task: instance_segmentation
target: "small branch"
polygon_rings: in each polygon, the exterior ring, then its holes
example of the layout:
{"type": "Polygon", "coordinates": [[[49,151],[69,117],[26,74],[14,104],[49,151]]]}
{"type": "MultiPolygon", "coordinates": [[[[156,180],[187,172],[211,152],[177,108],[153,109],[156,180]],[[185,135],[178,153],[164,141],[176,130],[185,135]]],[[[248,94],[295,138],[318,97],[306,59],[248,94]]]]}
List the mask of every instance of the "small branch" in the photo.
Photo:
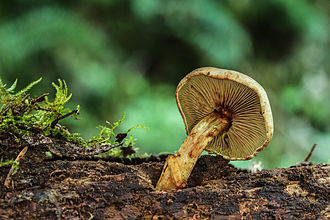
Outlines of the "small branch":
{"type": "MultiPolygon", "coordinates": [[[[11,182],[11,177],[15,169],[14,166],[12,166],[5,180],[4,185],[7,188],[9,188],[10,180],[11,182]]],[[[16,163],[20,163],[18,162],[23,158],[26,153],[28,149],[27,145],[26,147],[24,147],[22,151],[19,154],[15,160],[16,163]]]]}
{"type": "Polygon", "coordinates": [[[45,97],[49,95],[49,93],[46,93],[34,99],[32,99],[31,104],[38,103],[36,102],[41,102],[45,100],[45,97]]]}
{"type": "Polygon", "coordinates": [[[36,109],[39,110],[51,112],[52,112],[56,111],[52,109],[47,109],[43,108],[38,105],[37,105],[36,109]]]}
{"type": "Polygon", "coordinates": [[[312,154],[314,150],[317,145],[318,144],[314,144],[306,158],[305,158],[304,162],[308,162],[308,161],[312,155],[312,154]]]}
{"type": "Polygon", "coordinates": [[[78,110],[74,110],[66,114],[59,117],[52,122],[50,126],[51,128],[55,128],[56,124],[61,120],[68,117],[73,114],[75,114],[79,111],[78,110]]]}

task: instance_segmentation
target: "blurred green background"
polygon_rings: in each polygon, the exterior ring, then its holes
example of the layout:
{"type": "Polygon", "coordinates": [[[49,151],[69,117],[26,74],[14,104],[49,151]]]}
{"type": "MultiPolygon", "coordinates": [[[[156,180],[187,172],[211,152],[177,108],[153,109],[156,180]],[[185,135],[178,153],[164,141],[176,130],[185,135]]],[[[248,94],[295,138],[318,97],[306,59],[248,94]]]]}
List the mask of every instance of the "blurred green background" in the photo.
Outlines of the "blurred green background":
{"type": "Polygon", "coordinates": [[[96,125],[103,124],[107,120],[113,122],[119,120],[125,111],[126,117],[120,131],[136,125],[148,126],[150,130],[136,129],[132,133],[137,140],[136,145],[140,151],[149,153],[174,152],[178,149],[186,136],[183,122],[177,109],[174,95],[176,87],[181,78],[194,69],[203,66],[212,66],[236,70],[248,74],[259,82],[267,92],[272,106],[275,128],[273,139],[267,147],[252,160],[234,163],[241,167],[248,167],[252,161],[261,161],[264,168],[287,167],[303,161],[314,143],[318,145],[309,161],[321,163],[329,161],[330,157],[330,56],[329,31],[330,0],[324,0],[218,0],[184,0],[180,1],[168,0],[133,0],[55,1],[18,0],[0,2],[0,77],[10,85],[18,77],[19,89],[42,76],[44,80],[31,92],[35,96],[48,92],[54,94],[54,89],[50,84],[60,78],[66,80],[70,90],[73,94],[71,101],[72,108],[79,103],[81,107],[80,121],[71,120],[61,121],[74,132],[80,132],[85,138],[97,134],[96,125]]]}

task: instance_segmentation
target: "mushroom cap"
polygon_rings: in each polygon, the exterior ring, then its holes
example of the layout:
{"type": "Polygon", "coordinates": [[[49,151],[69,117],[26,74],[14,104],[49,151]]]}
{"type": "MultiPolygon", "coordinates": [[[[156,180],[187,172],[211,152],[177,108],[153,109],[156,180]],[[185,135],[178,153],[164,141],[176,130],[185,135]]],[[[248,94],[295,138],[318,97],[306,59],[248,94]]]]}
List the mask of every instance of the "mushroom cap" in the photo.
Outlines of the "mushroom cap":
{"type": "Polygon", "coordinates": [[[227,129],[214,138],[205,149],[210,153],[221,155],[226,159],[233,160],[248,160],[252,158],[268,144],[273,134],[273,119],[269,101],[266,93],[259,83],[258,83],[250,77],[241,73],[235,71],[210,67],[203,67],[195,70],[184,77],[179,84],[176,90],[176,99],[178,107],[184,121],[187,135],[197,123],[207,115],[215,111],[230,122],[227,129]]]}

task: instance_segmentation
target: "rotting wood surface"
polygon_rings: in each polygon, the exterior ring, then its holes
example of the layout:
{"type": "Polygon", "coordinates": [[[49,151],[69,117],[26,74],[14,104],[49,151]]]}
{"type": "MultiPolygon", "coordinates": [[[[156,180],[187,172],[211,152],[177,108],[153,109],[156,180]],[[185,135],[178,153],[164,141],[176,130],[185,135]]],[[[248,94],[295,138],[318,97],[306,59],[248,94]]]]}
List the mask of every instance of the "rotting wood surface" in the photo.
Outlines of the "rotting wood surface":
{"type": "MultiPolygon", "coordinates": [[[[38,139],[29,142],[29,149],[26,154],[21,160],[18,172],[13,176],[9,190],[3,184],[9,171],[10,167],[0,167],[0,219],[88,219],[92,218],[97,219],[180,219],[188,217],[197,219],[210,218],[220,219],[224,218],[243,219],[330,219],[329,195],[330,171],[330,165],[313,164],[307,163],[285,169],[263,170],[255,173],[235,168],[219,157],[209,156],[202,156],[197,163],[188,182],[188,188],[167,192],[155,191],[154,187],[160,175],[164,162],[164,157],[154,157],[143,159],[136,158],[131,161],[112,162],[121,159],[113,159],[109,161],[81,158],[70,151],[70,155],[63,155],[64,150],[60,150],[64,159],[56,157],[52,160],[46,160],[45,152],[54,148],[54,140],[49,142],[38,139]]],[[[12,143],[8,138],[1,140],[0,151],[5,158],[15,158],[23,147],[12,143]]],[[[57,142],[56,149],[66,146],[61,142],[57,142]]]]}

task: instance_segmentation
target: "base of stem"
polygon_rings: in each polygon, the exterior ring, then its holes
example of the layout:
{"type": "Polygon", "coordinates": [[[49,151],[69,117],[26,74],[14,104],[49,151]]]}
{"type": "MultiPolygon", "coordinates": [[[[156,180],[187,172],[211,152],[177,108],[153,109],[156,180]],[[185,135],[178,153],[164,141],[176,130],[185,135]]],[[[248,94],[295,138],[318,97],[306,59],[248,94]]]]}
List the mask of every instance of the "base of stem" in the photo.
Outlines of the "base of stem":
{"type": "Polygon", "coordinates": [[[216,136],[226,130],[229,124],[229,121],[223,118],[215,112],[213,112],[204,118],[196,124],[181,146],[179,150],[175,155],[171,155],[166,159],[164,167],[161,175],[156,186],[156,190],[168,190],[182,188],[187,185],[187,181],[201,153],[212,140],[216,136]]]}

